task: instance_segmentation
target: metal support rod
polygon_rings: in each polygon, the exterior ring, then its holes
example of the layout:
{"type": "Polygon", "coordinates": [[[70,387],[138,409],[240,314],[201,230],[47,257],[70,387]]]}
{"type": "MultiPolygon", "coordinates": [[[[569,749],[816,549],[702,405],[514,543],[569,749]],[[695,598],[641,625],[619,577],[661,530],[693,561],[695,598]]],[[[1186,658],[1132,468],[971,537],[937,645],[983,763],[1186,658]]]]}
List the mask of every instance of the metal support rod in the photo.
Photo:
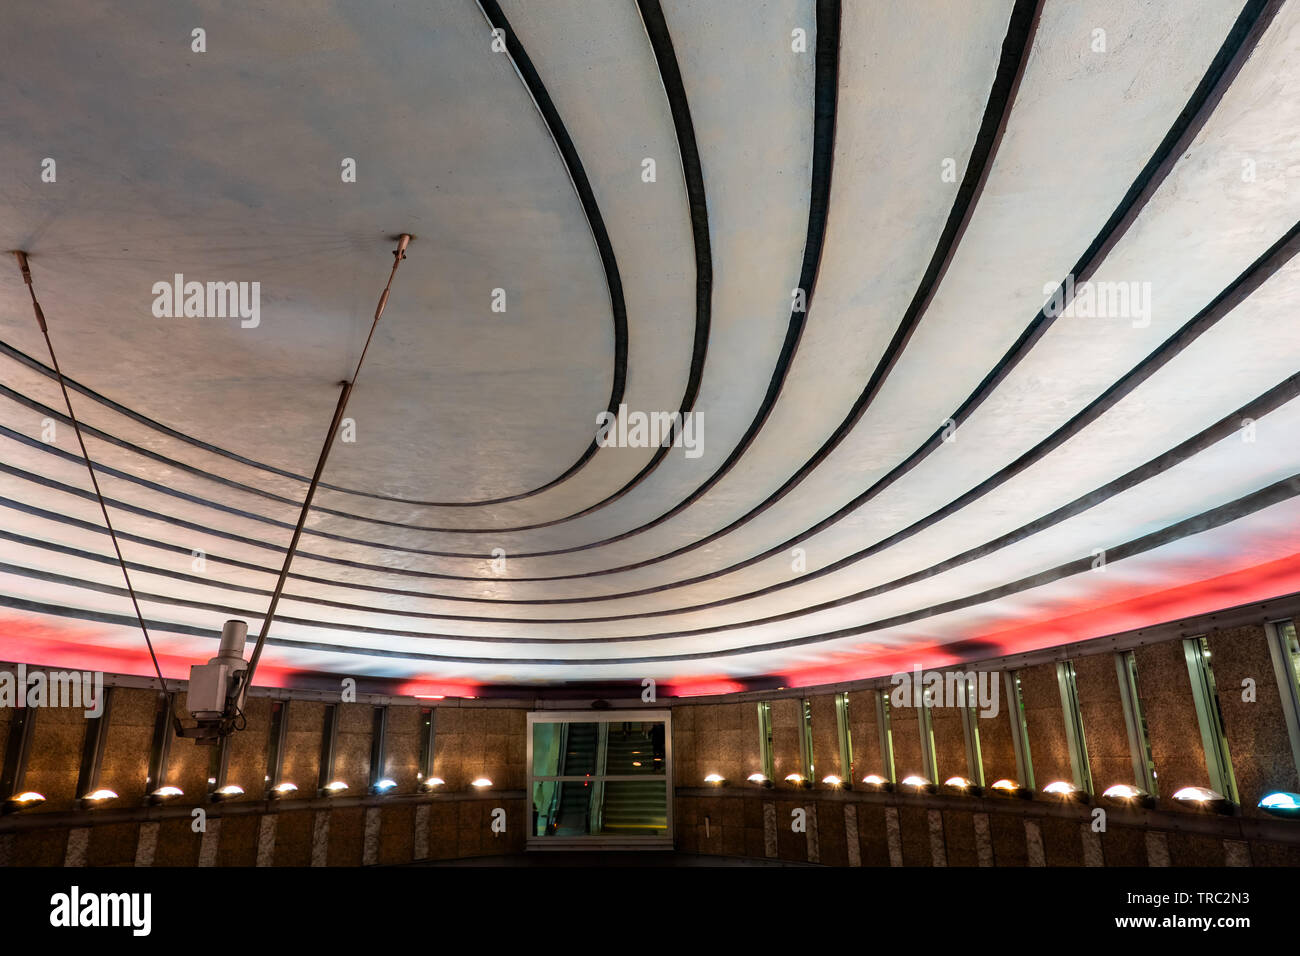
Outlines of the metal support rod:
{"type": "Polygon", "coordinates": [[[406,258],[406,250],[413,236],[404,232],[398,238],[397,248],[393,251],[394,261],[388,280],[379,300],[369,333],[351,379],[342,383],[342,389],[292,536],[286,552],[285,558],[239,692],[236,707],[242,710],[287,580],[288,572],[300,539],[330,451],[333,445],[351,393],[363,364],[377,326],[386,306],[394,278],[401,261],[406,258]]]}
{"type": "MultiPolygon", "coordinates": [[[[101,491],[93,464],[88,452],[48,330],[46,319],[36,296],[27,257],[25,251],[15,250],[15,254],[24,282],[27,286],[37,322],[44,338],[74,431],[90,476],[91,482],[122,573],[134,610],[159,681],[159,689],[165,691],[166,685],[126,564],[101,491]]],[[[180,727],[179,718],[174,718],[178,732],[180,727]]]]}

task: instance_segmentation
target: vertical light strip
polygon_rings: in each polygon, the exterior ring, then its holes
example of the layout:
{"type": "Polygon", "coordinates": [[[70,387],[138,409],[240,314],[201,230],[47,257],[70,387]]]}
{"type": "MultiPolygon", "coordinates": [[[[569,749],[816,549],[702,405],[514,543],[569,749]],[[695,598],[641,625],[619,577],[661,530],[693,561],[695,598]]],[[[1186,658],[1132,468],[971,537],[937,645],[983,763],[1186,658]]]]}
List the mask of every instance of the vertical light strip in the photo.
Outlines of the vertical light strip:
{"type": "Polygon", "coordinates": [[[892,743],[892,731],[890,721],[890,713],[888,695],[878,690],[872,690],[876,709],[880,748],[883,764],[882,775],[891,782],[896,781],[894,755],[892,743]]]}
{"type": "Polygon", "coordinates": [[[1265,624],[1265,631],[1288,732],[1293,761],[1298,775],[1300,775],[1300,646],[1294,621],[1286,620],[1265,624]]]}
{"type": "Polygon", "coordinates": [[[318,796],[328,795],[326,789],[327,785],[332,782],[335,748],[339,719],[339,704],[328,704],[325,708],[323,723],[321,747],[318,768],[318,796]]]}
{"type": "Polygon", "coordinates": [[[1136,656],[1132,650],[1115,653],[1115,662],[1122,706],[1134,775],[1133,784],[1153,796],[1158,795],[1158,782],[1151,753],[1150,742],[1139,694],[1136,656]]]}
{"type": "Polygon", "coordinates": [[[171,742],[174,734],[172,718],[174,707],[172,695],[161,690],[156,696],[154,726],[152,735],[148,773],[145,790],[146,796],[166,786],[166,774],[171,742]]]}
{"type": "Polygon", "coordinates": [[[962,689],[965,696],[959,703],[961,712],[967,767],[967,777],[975,785],[981,787],[986,785],[982,765],[982,753],[979,734],[978,713],[978,697],[975,685],[976,676],[973,674],[967,677],[962,689]]]}
{"type": "Polygon", "coordinates": [[[771,708],[770,701],[761,701],[757,705],[759,726],[760,744],[761,771],[765,778],[770,781],[774,779],[774,753],[771,708]]]}
{"type": "Polygon", "coordinates": [[[1093,789],[1085,735],[1079,706],[1076,671],[1071,660],[1057,662],[1056,670],[1071,764],[1073,783],[1076,788],[1091,794],[1093,789]]]}
{"type": "Polygon", "coordinates": [[[375,792],[377,784],[385,778],[386,764],[386,747],[387,707],[381,705],[373,707],[369,784],[370,792],[375,792]]]}
{"type": "Polygon", "coordinates": [[[1020,786],[1033,789],[1035,785],[1033,768],[1018,672],[1013,670],[1004,673],[1004,682],[1008,704],[1008,717],[1011,723],[1012,737],[1017,769],[1017,781],[1020,786]]]}
{"type": "Polygon", "coordinates": [[[267,766],[264,783],[268,793],[282,783],[283,768],[287,737],[290,700],[272,700],[270,724],[268,736],[267,766]]]}
{"type": "Polygon", "coordinates": [[[8,799],[23,791],[29,752],[35,725],[36,713],[35,709],[23,706],[15,709],[11,718],[3,768],[0,772],[0,799],[8,799]]]}
{"type": "Polygon", "coordinates": [[[82,756],[78,777],[76,793],[77,799],[82,799],[99,788],[100,775],[106,743],[113,696],[113,686],[102,687],[101,696],[101,714],[97,717],[86,718],[82,756]]]}
{"type": "Polygon", "coordinates": [[[931,705],[929,691],[923,693],[921,705],[918,709],[918,722],[922,755],[923,774],[928,781],[938,782],[937,758],[933,731],[931,705]]]}
{"type": "Polygon", "coordinates": [[[1221,716],[1208,645],[1203,635],[1182,640],[1191,685],[1211,788],[1222,794],[1235,804],[1240,802],[1221,716]]]}
{"type": "Polygon", "coordinates": [[[840,768],[838,773],[843,781],[852,782],[853,778],[851,730],[849,718],[849,697],[847,691],[835,694],[836,713],[840,768]]]}
{"type": "Polygon", "coordinates": [[[212,745],[209,763],[208,792],[210,796],[226,785],[229,766],[229,746],[231,738],[228,734],[218,737],[212,745]]]}
{"type": "MultiPolygon", "coordinates": [[[[418,780],[423,783],[433,776],[433,771],[435,748],[436,720],[436,708],[428,707],[421,710],[422,728],[419,767],[417,774],[418,780]]],[[[529,727],[529,746],[531,749],[531,727],[529,727]]]]}
{"type": "Polygon", "coordinates": [[[800,720],[800,746],[802,766],[802,773],[805,781],[813,781],[815,772],[812,729],[811,700],[802,697],[799,702],[801,719],[800,720]]]}

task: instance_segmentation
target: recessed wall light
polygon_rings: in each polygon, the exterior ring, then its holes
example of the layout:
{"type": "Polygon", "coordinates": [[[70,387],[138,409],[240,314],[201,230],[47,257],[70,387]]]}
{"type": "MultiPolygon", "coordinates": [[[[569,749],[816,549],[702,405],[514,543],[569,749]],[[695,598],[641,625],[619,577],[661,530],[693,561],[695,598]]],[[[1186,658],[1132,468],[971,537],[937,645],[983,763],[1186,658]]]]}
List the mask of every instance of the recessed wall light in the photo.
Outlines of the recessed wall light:
{"type": "Polygon", "coordinates": [[[1258,808],[1272,815],[1289,818],[1300,817],[1300,794],[1280,791],[1276,791],[1266,795],[1258,802],[1258,808]]]}
{"type": "Polygon", "coordinates": [[[1172,795],[1172,799],[1192,809],[1214,812],[1230,813],[1232,809],[1232,803],[1223,795],[1211,789],[1197,786],[1183,787],[1172,795]]]}
{"type": "Polygon", "coordinates": [[[44,803],[46,799],[43,795],[34,791],[27,791],[9,798],[3,805],[3,812],[10,813],[33,808],[44,803]]]}
{"type": "Polygon", "coordinates": [[[1103,800],[1116,806],[1128,806],[1137,805],[1147,807],[1154,806],[1154,799],[1149,794],[1137,787],[1130,784],[1122,783],[1107,788],[1102,794],[1103,800]]]}
{"type": "Polygon", "coordinates": [[[993,783],[990,788],[993,793],[997,795],[1011,797],[1018,797],[1024,799],[1031,799],[1033,794],[1032,789],[1021,787],[1017,782],[1004,778],[993,783]]]}

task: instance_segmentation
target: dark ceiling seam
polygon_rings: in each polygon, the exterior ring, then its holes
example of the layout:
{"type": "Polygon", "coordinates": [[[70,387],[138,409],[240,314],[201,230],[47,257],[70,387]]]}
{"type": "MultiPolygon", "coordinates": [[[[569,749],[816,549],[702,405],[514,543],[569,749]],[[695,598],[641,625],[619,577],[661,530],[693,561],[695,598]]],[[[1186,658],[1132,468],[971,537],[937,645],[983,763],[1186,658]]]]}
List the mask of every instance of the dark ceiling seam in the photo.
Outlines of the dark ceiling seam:
{"type": "MultiPolygon", "coordinates": [[[[584,545],[538,552],[520,553],[516,557],[541,557],[582,551],[633,537],[666,521],[696,501],[725,476],[752,445],[774,409],[800,341],[812,303],[825,238],[834,155],[834,131],[837,100],[840,0],[818,0],[813,144],[808,221],[798,288],[804,291],[803,308],[792,308],[786,335],[764,397],[755,417],[728,457],[700,487],[658,517],[634,529],[584,545]]],[[[296,506],[296,501],[172,460],[156,452],[94,429],[97,438],[203,478],[208,478],[238,490],[296,506]]],[[[478,534],[497,534],[540,527],[489,529],[431,527],[368,517],[318,506],[312,510],[324,514],[412,531],[478,534]]],[[[166,494],[252,520],[281,525],[279,521],[133,477],[130,473],[113,469],[116,476],[166,494]]],[[[60,413],[0,384],[0,394],[22,403],[40,415],[58,418],[60,413]]],[[[408,550],[382,543],[308,529],[307,533],[357,545],[408,550]]],[[[440,557],[483,559],[483,554],[422,549],[413,549],[411,553],[440,557]]],[[[26,442],[36,449],[59,453],[45,443],[26,442]]],[[[19,433],[3,430],[11,438],[19,433]]]]}
{"type": "MultiPolygon", "coordinates": [[[[837,598],[774,615],[702,628],[615,637],[562,638],[448,634],[361,626],[280,615],[280,620],[304,626],[385,636],[481,643],[567,645],[628,643],[692,638],[781,622],[840,607],[922,581],[992,554],[1084,512],[1166,471],[1241,431],[1243,419],[1258,421],[1300,395],[1300,373],[1296,373],[1266,392],[1175,447],[1041,517],[996,538],[914,573],[837,598]]],[[[546,624],[565,625],[609,619],[519,619],[445,615],[361,605],[289,594],[287,600],[363,613],[427,619],[462,620],[471,623],[546,624]]],[[[126,593],[122,588],[2,562],[0,571],[17,575],[120,596],[126,593]]],[[[228,605],[197,601],[138,591],[142,600],[246,618],[258,616],[256,612],[228,605]]],[[[105,564],[115,563],[109,557],[0,530],[0,539],[105,564]]],[[[131,563],[132,569],[171,579],[179,579],[215,589],[266,595],[264,590],[131,563]]],[[[840,567],[861,559],[863,551],[835,563],[840,567]]],[[[723,599],[705,606],[733,603],[735,599],[723,599]]],[[[912,526],[898,533],[904,537],[914,533],[912,526]]],[[[838,568],[828,565],[819,575],[838,568]]],[[[864,551],[882,548],[883,541],[864,551]]],[[[625,615],[622,619],[653,616],[625,615]]],[[[695,609],[673,609],[672,614],[695,609]]]]}
{"type": "MultiPolygon", "coordinates": [[[[1271,0],[1267,3],[1262,0],[1253,0],[1246,5],[1206,76],[1202,80],[1195,93],[1180,115],[1179,119],[1162,144],[1162,149],[1167,145],[1180,125],[1185,123],[1185,135],[1179,138],[1190,142],[1191,137],[1200,126],[1228,84],[1219,82],[1226,72],[1229,81],[1233,77],[1246,57],[1280,5],[1280,0],[1271,0]],[[1225,56],[1225,52],[1234,44],[1234,39],[1238,42],[1233,56],[1225,56]]],[[[710,537],[702,539],[668,554],[643,562],[599,571],[573,575],[567,575],[545,578],[514,578],[505,580],[524,581],[558,580],[614,573],[662,561],[701,546],[716,537],[728,533],[739,524],[746,522],[774,503],[775,498],[770,499],[731,525],[714,533],[710,537]]],[[[959,416],[963,417],[971,412],[987,397],[987,393],[1003,378],[1046,329],[1044,324],[1034,335],[1034,323],[1030,327],[1011,351],[1016,352],[1018,347],[1027,346],[1009,367],[1005,365],[1007,358],[989,375],[981,385],[981,389],[964,404],[954,419],[960,421],[959,416]]],[[[1101,245],[1101,235],[1088,252],[1094,254],[1094,260],[1086,271],[1089,276],[1100,259],[1119,238],[1119,234],[1112,233],[1101,245]]],[[[912,468],[933,449],[934,441],[933,436],[929,447],[924,446],[901,466],[904,470],[885,477],[890,482],[912,468]]],[[[1140,197],[1144,203],[1150,192],[1154,192],[1154,184],[1147,182],[1147,196],[1141,196],[1142,190],[1138,187],[1142,177],[1135,183],[1126,199],[1140,197]]],[[[842,510],[803,534],[813,534],[841,518],[846,509],[842,510]]],[[[1121,219],[1120,224],[1127,226],[1140,210],[1140,206],[1135,201],[1130,207],[1126,222],[1121,219]]],[[[1083,269],[1076,268],[1076,281],[1084,281],[1086,277],[1083,269]]],[[[429,551],[416,551],[413,553],[422,553],[437,556],[461,556],[429,551]]],[[[1169,162],[1171,155],[1175,157],[1182,150],[1166,151],[1165,159],[1169,162]]],[[[745,565],[741,563],[718,573],[727,573],[745,565]]],[[[1163,150],[1157,150],[1157,154],[1148,165],[1149,170],[1163,150]]],[[[773,552],[783,550],[790,541],[772,550],[773,552]]],[[[1007,51],[1004,43],[1003,58],[1003,66],[1007,58],[1007,51]]],[[[1116,221],[1119,211],[1118,209],[1108,226],[1116,221]]],[[[845,508],[851,510],[857,506],[856,501],[845,508]]],[[[769,555],[761,555],[749,561],[759,560],[769,555]]],[[[472,533],[471,529],[446,529],[457,530],[472,533]]],[[[497,529],[499,533],[511,529],[497,529]]],[[[526,557],[531,555],[521,554],[516,557],[526,557]]],[[[873,494],[873,490],[869,488],[867,494],[873,494]]],[[[791,541],[801,540],[802,536],[791,541]]],[[[1016,17],[1013,13],[1013,25],[1016,17]]],[[[682,586],[678,583],[670,586],[682,586]]],[[[1039,320],[1045,317],[1040,314],[1039,320]]],[[[1005,116],[1001,123],[1005,124],[1005,116]]],[[[1163,179],[1163,172],[1159,178],[1163,179]]],[[[541,552],[545,554],[554,552],[541,552]]],[[[465,580],[478,580],[468,578],[465,580]]],[[[1087,253],[1084,260],[1088,259],[1087,253]]],[[[1008,357],[1013,353],[1008,352],[1008,357]]],[[[881,490],[877,486],[876,491],[881,490]]]]}
{"type": "MultiPolygon", "coordinates": [[[[1249,0],[1187,104],[1125,196],[1070,274],[1072,283],[1065,280],[999,362],[949,419],[958,428],[996,389],[1056,321],[1047,311],[1058,295],[1064,305],[1072,301],[1073,289],[1089,280],[1194,139],[1252,51],[1283,0],[1249,0]]],[[[860,495],[814,526],[764,552],[712,573],[650,589],[621,593],[619,597],[653,593],[720,576],[764,560],[833,525],[914,468],[945,442],[946,423],[911,455],[860,495]]],[[[766,511],[806,477],[809,470],[845,436],[838,429],[825,446],[783,486],[745,515],[720,529],[665,554],[644,561],[592,571],[562,575],[508,578],[515,583],[597,578],[658,563],[696,549],[726,535],[766,511]]],[[[863,413],[873,386],[868,384],[849,417],[863,413]]],[[[894,340],[901,352],[912,332],[901,327],[894,340]]],[[[885,361],[897,361],[886,353],[872,380],[876,381],[885,361]]]]}
{"type": "MultiPolygon", "coordinates": [[[[1126,226],[1137,215],[1136,202],[1140,196],[1143,203],[1155,189],[1182,150],[1178,143],[1190,140],[1204,122],[1216,102],[1267,25],[1267,21],[1276,11],[1277,3],[1248,3],[1211,67],[1158,150],[1124,199],[1134,201],[1123,203],[1112,216],[1107,225],[1122,223],[1126,226]],[[1247,20],[1253,8],[1257,17],[1253,22],[1247,20]]],[[[1076,266],[1076,275],[1091,274],[1098,262],[1089,260],[1089,254],[1100,255],[1116,242],[1118,237],[1104,228],[1082,261],[1088,264],[1082,268],[1076,266]]],[[[531,604],[578,603],[630,596],[681,586],[695,581],[688,580],[644,591],[587,598],[518,602],[531,604]]],[[[1032,323],[1016,345],[1031,344],[1045,331],[1045,325],[1039,326],[1037,335],[1031,335],[1036,325],[1032,323]]],[[[987,393],[1006,373],[999,376],[996,369],[982,382],[982,390],[987,393]]],[[[961,412],[968,413],[988,396],[977,393],[963,405],[961,412]]],[[[854,509],[861,502],[855,501],[814,529],[813,533],[843,516],[844,511],[854,509]]],[[[908,470],[929,452],[924,446],[901,466],[908,470]]],[[[784,549],[785,544],[768,553],[748,560],[752,563],[784,549]]],[[[743,567],[743,563],[715,573],[715,576],[743,567]]],[[[1047,318],[1041,310],[1036,323],[1047,318]]],[[[395,573],[403,573],[400,569],[382,568],[395,573]]],[[[432,577],[445,577],[457,579],[452,576],[426,575],[432,577]]],[[[549,579],[515,579],[506,580],[553,580],[549,579]]],[[[874,495],[873,488],[863,495],[874,495]]],[[[881,481],[892,480],[890,475],[881,481]]],[[[892,477],[898,477],[896,469],[892,477]]],[[[416,576],[425,576],[415,571],[416,576]]]]}
{"type": "MultiPolygon", "coordinates": [[[[1250,402],[1162,454],[1041,517],[988,542],[903,577],[827,601],[778,614],[703,628],[627,636],[591,638],[539,638],[446,634],[356,627],[309,619],[281,617],[285,621],[327,629],[355,630],[382,635],[471,642],[537,644],[625,643],[695,637],[791,620],[862,600],[924,580],[982,558],[1080,514],[1162,473],[1240,431],[1244,420],[1258,421],[1300,395],[1300,373],[1296,373],[1250,402]]],[[[565,625],[604,622],[611,618],[529,619],[437,614],[357,604],[288,593],[286,600],[362,613],[435,620],[454,620],[472,623],[541,624],[565,625]]],[[[267,596],[270,592],[263,589],[181,573],[130,561],[131,570],[211,588],[267,596]]],[[[110,565],[114,560],[107,556],[0,530],[0,538],[25,546],[110,565]]],[[[153,602],[236,615],[258,617],[246,609],[140,592],[142,597],[153,602]]],[[[700,607],[622,616],[619,620],[679,613],[731,603],[738,599],[722,599],[700,607]]],[[[60,583],[116,594],[125,591],[57,575],[60,583]]],[[[27,577],[42,577],[47,573],[4,563],[0,569],[27,577]]],[[[818,575],[861,559],[865,552],[859,552],[818,571],[818,575]]],[[[912,525],[897,534],[910,537],[912,525]]],[[[881,548],[882,540],[864,551],[881,548]]]]}
{"type": "MultiPolygon", "coordinates": [[[[1295,224],[1206,306],[1125,375],[1055,431],[1017,459],[948,504],[882,540],[815,571],[750,592],[700,604],[662,610],[566,621],[572,623],[636,619],[694,612],[745,601],[796,586],[834,572],[879,553],[928,528],[980,498],[1039,461],[1087,427],[1186,349],[1286,265],[1300,250],[1300,223],[1295,224]]],[[[0,471],[87,499],[90,493],[0,462],[0,471]]],[[[475,598],[477,602],[543,605],[590,603],[609,598],[551,598],[532,601],[475,598]]],[[[189,522],[109,499],[116,507],[183,527],[205,530],[189,522]]],[[[707,580],[716,575],[710,574],[632,593],[638,595],[707,580]]],[[[273,545],[210,529],[206,533],[274,550],[273,545]]],[[[447,578],[433,573],[360,565],[364,568],[432,578],[447,578]]],[[[303,553],[330,563],[357,564],[346,560],[303,553]]],[[[37,448],[37,440],[16,434],[16,440],[37,448]]],[[[779,618],[784,619],[812,612],[807,608],[779,618]]],[[[748,623],[716,626],[718,630],[730,630],[748,623]]],[[[69,523],[76,519],[56,515],[53,520],[69,523]]],[[[8,428],[0,425],[0,434],[11,434],[8,428]]],[[[713,633],[711,629],[689,633],[713,633]]],[[[57,452],[71,460],[70,453],[57,452]]]]}
{"type": "MultiPolygon", "coordinates": [[[[693,612],[753,599],[819,578],[883,551],[925,529],[972,503],[1039,461],[1087,427],[1172,360],[1251,295],[1300,252],[1300,223],[1295,224],[1206,306],[1139,363],[1054,432],[1010,464],[938,510],[866,548],[798,578],[753,591],[697,605],[596,618],[550,619],[546,622],[582,623],[635,619],[693,612]]],[[[176,518],[108,499],[116,506],[155,519],[272,550],[275,546],[221,531],[211,530],[176,518]]],[[[451,598],[435,595],[420,595],[435,599],[460,600],[487,603],[541,605],[593,603],[610,598],[551,598],[538,600],[469,598],[451,598]]],[[[0,462],[0,471],[62,491],[88,498],[90,493],[0,462]]],[[[424,577],[447,578],[433,573],[359,564],[341,559],[304,553],[305,557],[378,571],[424,577]]],[[[709,579],[709,575],[675,582],[671,588],[709,579]]],[[[50,520],[71,524],[77,520],[67,516],[50,515],[50,520]]],[[[660,586],[631,594],[655,593],[670,586],[660,586]]],[[[37,440],[18,435],[20,441],[35,446],[37,440]]],[[[134,537],[128,539],[150,544],[149,539],[134,537]]],[[[343,587],[356,587],[348,583],[326,582],[343,587]]],[[[789,616],[810,612],[806,608],[789,616]]],[[[10,430],[0,426],[0,434],[10,430]]],[[[718,629],[733,629],[730,624],[718,629]]]]}
{"type": "MultiPolygon", "coordinates": [[[[546,659],[477,657],[443,655],[270,638],[267,644],[359,656],[470,664],[548,666],[614,666],[711,659],[764,653],[861,635],[898,626],[982,604],[1061,580],[1089,570],[1095,558],[1090,555],[985,591],[880,620],[833,631],[754,646],[745,646],[698,653],[638,657],[546,659]]],[[[1296,474],[1215,508],[1107,550],[1107,563],[1112,564],[1184,538],[1214,529],[1300,495],[1300,474],[1296,474]]],[[[122,615],[51,605],[0,594],[0,606],[55,616],[135,627],[134,619],[122,615]]],[[[153,631],[217,638],[220,632],[191,626],[149,620],[149,626],[153,631]]]]}
{"type": "MultiPolygon", "coordinates": [[[[678,413],[683,418],[694,409],[704,373],[711,321],[712,263],[703,175],[686,93],[669,34],[657,0],[638,4],[659,70],[673,120],[687,194],[696,264],[696,316],[689,373],[678,413]]],[[[616,416],[625,384],[627,342],[626,313],[617,265],[594,195],[571,140],[531,62],[495,0],[476,0],[492,27],[503,30],[507,49],[551,130],[554,141],[569,169],[605,266],[615,318],[617,356],[614,391],[608,411],[616,416]]],[[[321,508],[312,509],[348,519],[427,532],[471,534],[501,534],[552,527],[591,513],[617,501],[647,478],[671,451],[672,445],[660,445],[643,468],[617,491],[577,512],[551,520],[507,528],[468,528],[416,526],[321,508]]],[[[322,482],[321,488],[368,498],[428,507],[473,507],[498,504],[530,497],[572,476],[593,456],[598,446],[594,437],[597,421],[592,419],[593,441],[581,459],[561,476],[533,491],[484,501],[453,503],[415,500],[349,489],[322,482]]],[[[338,536],[335,540],[432,556],[482,559],[486,555],[416,549],[338,536]]],[[[167,428],[167,433],[218,454],[227,454],[222,450],[167,428]]],[[[261,491],[226,479],[223,483],[259,495],[261,491]]],[[[29,359],[27,364],[42,372],[45,366],[29,359]]],[[[197,468],[171,463],[188,471],[203,475],[197,468]]],[[[5,352],[28,358],[1,343],[5,352]]],[[[269,469],[289,477],[300,477],[278,469],[269,469]]],[[[781,359],[788,364],[790,357],[784,348],[781,359]]],[[[317,530],[308,529],[309,533],[330,537],[317,530]]],[[[132,417],[143,421],[143,417],[131,412],[132,417]]]]}
{"type": "MultiPolygon", "coordinates": [[[[544,84],[496,0],[475,0],[491,25],[503,31],[507,52],[517,68],[516,72],[538,110],[571,181],[590,228],[605,273],[613,320],[615,346],[611,390],[607,411],[615,415],[624,396],[627,381],[628,333],[625,299],[615,253],[590,182],[574,144],[544,84]]],[[[70,379],[66,384],[80,393],[145,426],[203,450],[266,472],[307,483],[309,477],[247,458],[166,426],[70,379]]],[[[321,481],[321,488],[367,498],[431,507],[460,508],[496,505],[532,497],[558,485],[572,477],[593,458],[599,447],[594,438],[581,456],[560,475],[535,489],[512,495],[469,502],[442,502],[418,501],[342,487],[321,481]]],[[[54,377],[53,369],[0,341],[0,352],[45,376],[54,377]]],[[[198,469],[186,469],[248,492],[283,501],[287,500],[198,469]]],[[[99,437],[134,450],[134,446],[101,433],[99,437]]],[[[366,520],[358,516],[339,513],[343,516],[366,520]]],[[[591,426],[594,437],[595,418],[591,426]]]]}

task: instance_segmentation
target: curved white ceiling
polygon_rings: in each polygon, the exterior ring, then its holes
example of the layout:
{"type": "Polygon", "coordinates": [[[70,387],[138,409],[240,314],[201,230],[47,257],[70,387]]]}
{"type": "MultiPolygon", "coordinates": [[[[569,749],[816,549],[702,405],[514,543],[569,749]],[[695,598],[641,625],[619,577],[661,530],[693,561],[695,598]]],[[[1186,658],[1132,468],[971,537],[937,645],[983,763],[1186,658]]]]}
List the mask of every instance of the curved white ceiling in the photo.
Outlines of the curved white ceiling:
{"type": "MultiPolygon", "coordinates": [[[[169,676],[208,656],[224,618],[263,616],[342,380],[355,366],[398,232],[416,233],[348,409],[357,440],[335,444],[263,659],[268,682],[312,670],[396,678],[418,687],[662,679],[684,689],[873,676],[912,660],[950,660],[1043,646],[1300,590],[1300,261],[1300,8],[1271,0],[1088,0],[842,4],[833,0],[560,2],[445,0],[367,14],[302,0],[186,11],[151,1],[108,17],[20,2],[0,43],[6,106],[0,140],[0,231],[6,248],[24,248],[145,616],[169,676]],[[179,273],[192,280],[261,282],[261,320],[153,317],[153,284],[179,273]],[[596,447],[597,413],[623,405],[633,412],[691,412],[703,422],[700,450],[596,447]],[[1137,290],[1121,314],[1088,313],[1094,291],[1137,290]],[[1075,307],[1058,316],[1048,293],[1064,285],[1075,307]],[[57,161],[57,181],[40,180],[43,158],[57,161]],[[206,30],[207,52],[191,51],[193,28],[206,30]]],[[[149,672],[142,640],[18,269],[0,269],[0,657],[149,672]]]]}

